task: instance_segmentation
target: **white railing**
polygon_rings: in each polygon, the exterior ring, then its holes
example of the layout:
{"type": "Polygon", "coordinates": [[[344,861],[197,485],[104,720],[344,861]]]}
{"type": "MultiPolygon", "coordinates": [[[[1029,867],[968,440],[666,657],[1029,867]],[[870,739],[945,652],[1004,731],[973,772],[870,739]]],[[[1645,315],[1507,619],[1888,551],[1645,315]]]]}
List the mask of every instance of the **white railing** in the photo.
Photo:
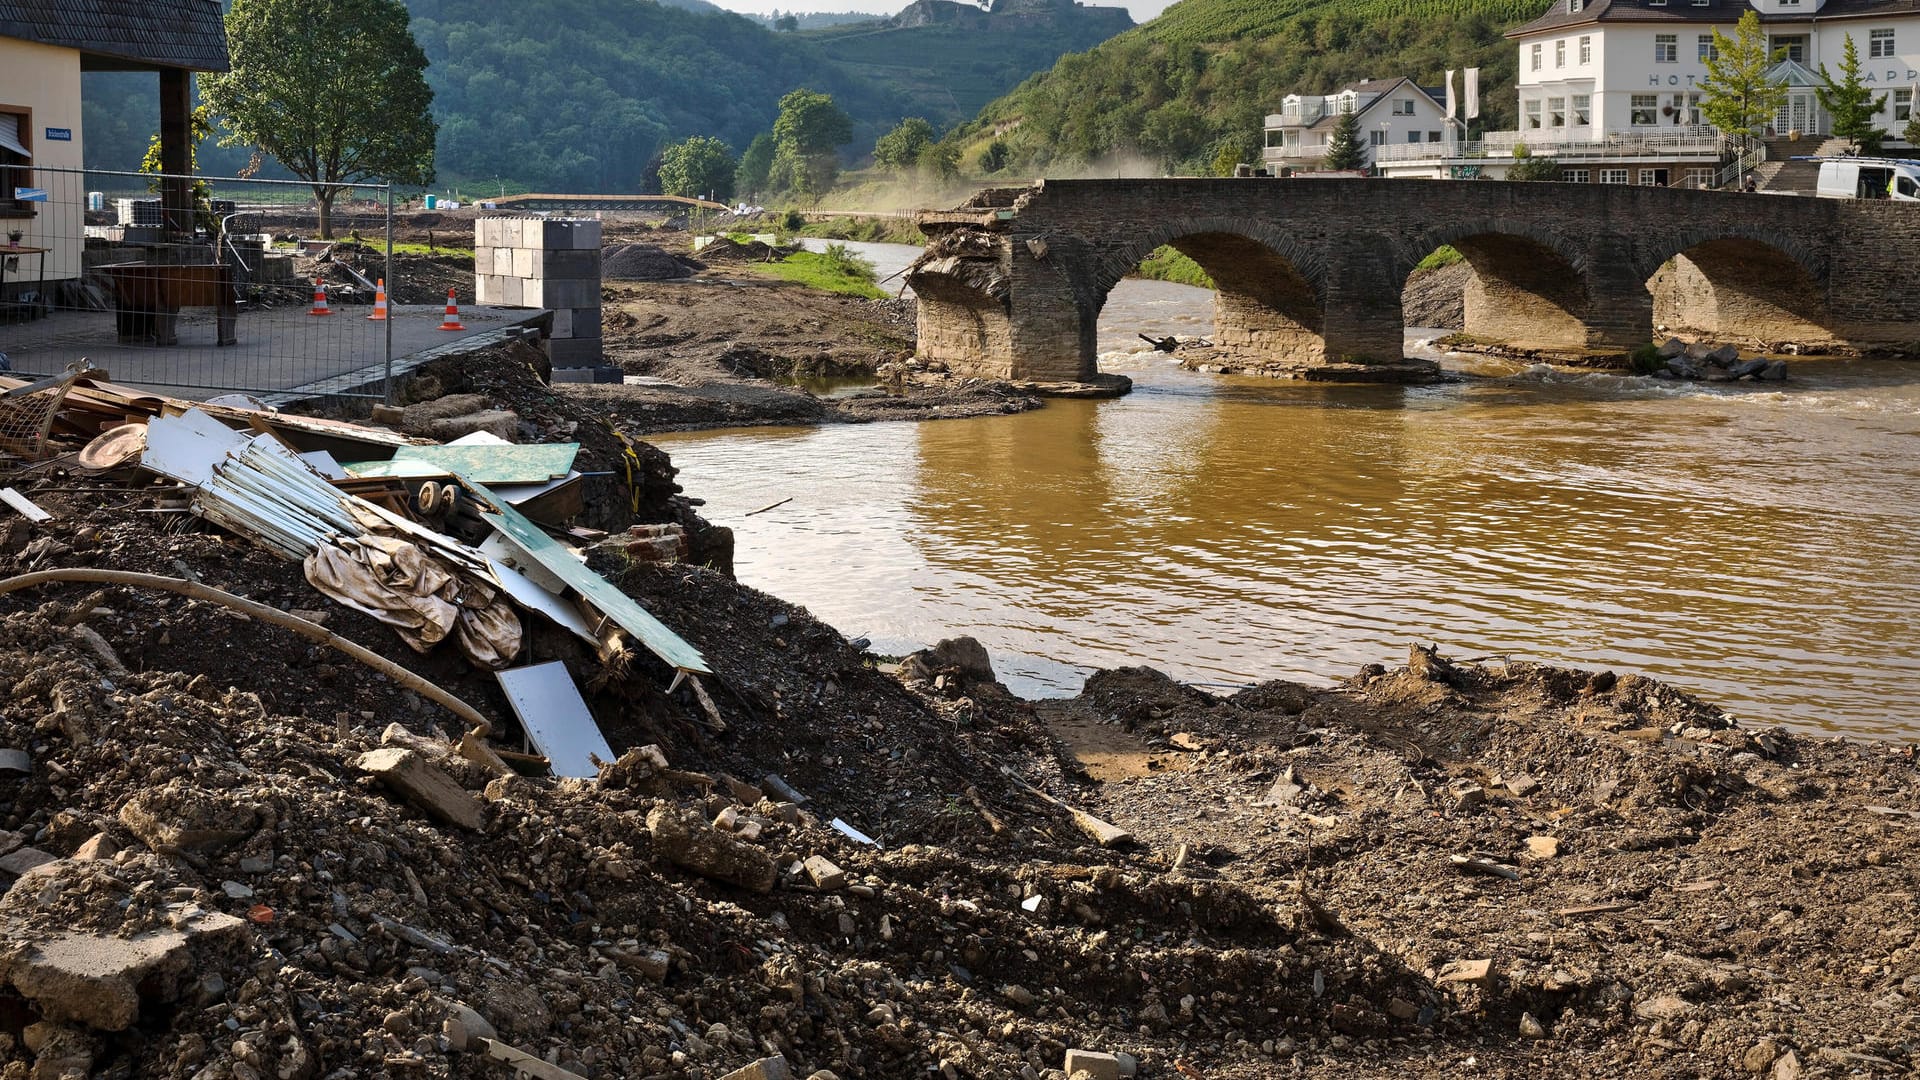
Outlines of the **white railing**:
{"type": "Polygon", "coordinates": [[[1532,156],[1547,156],[1563,159],[1629,159],[1653,155],[1718,160],[1723,154],[1723,141],[1716,129],[1687,127],[1655,132],[1613,132],[1601,140],[1582,141],[1552,140],[1537,132],[1490,132],[1478,140],[1411,144],[1390,144],[1375,148],[1378,162],[1511,159],[1515,145],[1525,145],[1532,156]]]}
{"type": "Polygon", "coordinates": [[[1749,150],[1737,157],[1717,174],[1714,187],[1725,188],[1735,186],[1741,182],[1744,175],[1766,160],[1767,150],[1765,143],[1756,139],[1749,150]]]}

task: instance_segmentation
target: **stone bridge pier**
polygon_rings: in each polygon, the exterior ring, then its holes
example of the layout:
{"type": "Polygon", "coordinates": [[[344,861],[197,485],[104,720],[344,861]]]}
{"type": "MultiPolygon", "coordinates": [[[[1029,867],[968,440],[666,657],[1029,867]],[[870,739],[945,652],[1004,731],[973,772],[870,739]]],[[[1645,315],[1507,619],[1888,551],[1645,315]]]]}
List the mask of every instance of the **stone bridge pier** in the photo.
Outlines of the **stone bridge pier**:
{"type": "Polygon", "coordinates": [[[1465,296],[1465,333],[1479,341],[1573,357],[1618,356],[1656,337],[1656,321],[1681,336],[1755,346],[1787,342],[1867,347],[1905,346],[1920,339],[1920,303],[1906,271],[1920,259],[1920,206],[1620,186],[1540,183],[1240,178],[1177,180],[1041,181],[1031,188],[987,190],[959,209],[919,215],[930,246],[907,275],[919,299],[919,352],[960,372],[1019,381],[1088,381],[1097,374],[1096,327],[1108,293],[1154,249],[1168,244],[1196,261],[1216,282],[1213,342],[1236,367],[1300,375],[1331,365],[1385,365],[1403,360],[1402,290],[1419,261],[1444,244],[1459,250],[1473,271],[1465,296]]]}

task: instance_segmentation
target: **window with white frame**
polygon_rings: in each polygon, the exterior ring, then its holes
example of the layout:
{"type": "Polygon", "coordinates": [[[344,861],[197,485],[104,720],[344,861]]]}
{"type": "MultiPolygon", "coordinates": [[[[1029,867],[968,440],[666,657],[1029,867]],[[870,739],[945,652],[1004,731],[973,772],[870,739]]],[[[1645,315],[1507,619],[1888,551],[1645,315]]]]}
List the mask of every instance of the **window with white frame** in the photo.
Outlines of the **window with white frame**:
{"type": "Polygon", "coordinates": [[[1384,130],[1377,130],[1369,132],[1370,140],[1370,145],[1376,147],[1382,146],[1385,142],[1386,134],[1384,130]]]}
{"type": "Polygon", "coordinates": [[[1565,182],[1574,183],[1589,183],[1591,174],[1589,169],[1563,169],[1562,178],[1565,182]]]}
{"type": "Polygon", "coordinates": [[[1667,169],[1641,168],[1639,172],[1639,186],[1666,186],[1667,169]]]}
{"type": "Polygon", "coordinates": [[[1652,126],[1658,123],[1658,94],[1635,94],[1630,96],[1630,122],[1632,126],[1652,126]]]}
{"type": "MultiPolygon", "coordinates": [[[[1782,35],[1771,37],[1769,41],[1770,52],[1781,54],[1781,58],[1803,64],[1807,61],[1808,47],[1808,35],[1782,35]]],[[[1782,6],[1787,6],[1790,0],[1781,0],[1782,6]]]]}
{"type": "Polygon", "coordinates": [[[1895,56],[1895,29],[1886,29],[1873,29],[1869,31],[1869,57],[1874,58],[1889,58],[1895,56]]]}
{"type": "Polygon", "coordinates": [[[1623,185],[1628,183],[1628,170],[1624,168],[1610,168],[1600,170],[1600,182],[1604,184],[1618,184],[1623,185]]]}
{"type": "Polygon", "coordinates": [[[1572,108],[1571,125],[1579,127],[1591,126],[1591,95],[1585,94],[1576,94],[1571,97],[1572,108]]]}
{"type": "Polygon", "coordinates": [[[1578,13],[1583,10],[1584,4],[1584,0],[1569,0],[1569,11],[1572,13],[1578,13]]]}
{"type": "Polygon", "coordinates": [[[1546,104],[1547,120],[1548,126],[1555,128],[1566,127],[1565,97],[1549,97],[1546,104]]]}
{"type": "Polygon", "coordinates": [[[1716,177],[1716,171],[1710,168],[1689,168],[1685,174],[1684,183],[1686,188],[1695,189],[1703,189],[1711,187],[1716,177]]]}
{"type": "Polygon", "coordinates": [[[1418,144],[1423,140],[1420,131],[1408,131],[1406,134],[1406,142],[1409,144],[1418,144]]]}
{"type": "Polygon", "coordinates": [[[1585,66],[1592,62],[1592,37],[1583,35],[1578,40],[1579,49],[1578,53],[1580,65],[1585,66]]]}
{"type": "Polygon", "coordinates": [[[1667,5],[1667,0],[1645,0],[1648,7],[1663,7],[1667,5]]]}
{"type": "Polygon", "coordinates": [[[1710,5],[1710,0],[1692,0],[1692,6],[1699,7],[1706,7],[1710,5]]]}
{"type": "Polygon", "coordinates": [[[1526,130],[1536,130],[1541,127],[1542,113],[1542,102],[1538,99],[1533,99],[1522,102],[1522,127],[1526,130]]]}
{"type": "Polygon", "coordinates": [[[1703,63],[1710,60],[1718,60],[1718,54],[1713,33],[1698,35],[1697,44],[1697,59],[1703,63]]]}
{"type": "Polygon", "coordinates": [[[1779,6],[1783,8],[1792,7],[1798,7],[1800,4],[1800,0],[1779,0],[1779,6]]]}
{"type": "Polygon", "coordinates": [[[1415,102],[1413,98],[1394,99],[1392,110],[1392,114],[1398,116],[1411,116],[1415,114],[1415,102]]]}
{"type": "Polygon", "coordinates": [[[1891,97],[1892,114],[1893,120],[1904,124],[1912,117],[1913,91],[1912,87],[1893,90],[1891,97]]]}
{"type": "Polygon", "coordinates": [[[1702,110],[1703,92],[1691,92],[1686,95],[1684,107],[1687,124],[1697,127],[1701,126],[1705,123],[1702,110]]]}
{"type": "Polygon", "coordinates": [[[1530,48],[1530,70],[1535,71],[1541,70],[1543,58],[1543,49],[1544,47],[1542,43],[1533,43],[1530,48]]]}
{"type": "Polygon", "coordinates": [[[1678,53],[1677,34],[1656,34],[1654,45],[1654,63],[1677,63],[1678,53]]]}
{"type": "Polygon", "coordinates": [[[1555,68],[1564,68],[1566,65],[1567,53],[1567,43],[1565,39],[1560,39],[1555,42],[1555,68]]]}

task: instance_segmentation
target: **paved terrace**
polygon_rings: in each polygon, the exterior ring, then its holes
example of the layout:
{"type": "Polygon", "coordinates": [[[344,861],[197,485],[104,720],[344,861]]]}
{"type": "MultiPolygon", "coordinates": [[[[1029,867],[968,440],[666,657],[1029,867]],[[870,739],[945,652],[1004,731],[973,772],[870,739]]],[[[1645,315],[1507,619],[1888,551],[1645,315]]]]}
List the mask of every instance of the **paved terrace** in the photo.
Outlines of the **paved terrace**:
{"type": "MultiPolygon", "coordinates": [[[[113,312],[63,311],[29,322],[0,325],[0,348],[15,373],[54,374],[83,359],[108,372],[117,383],[200,400],[226,392],[245,391],[277,404],[326,394],[381,394],[385,368],[385,327],[366,318],[367,306],[339,308],[328,318],[310,317],[303,306],[247,310],[238,317],[236,346],[217,347],[213,310],[187,307],[179,314],[177,346],[117,344],[113,312]]],[[[444,305],[396,305],[392,310],[392,351],[396,375],[454,348],[474,348],[504,337],[509,328],[538,326],[552,314],[539,309],[480,306],[462,307],[459,318],[466,331],[441,331],[444,305]]]]}

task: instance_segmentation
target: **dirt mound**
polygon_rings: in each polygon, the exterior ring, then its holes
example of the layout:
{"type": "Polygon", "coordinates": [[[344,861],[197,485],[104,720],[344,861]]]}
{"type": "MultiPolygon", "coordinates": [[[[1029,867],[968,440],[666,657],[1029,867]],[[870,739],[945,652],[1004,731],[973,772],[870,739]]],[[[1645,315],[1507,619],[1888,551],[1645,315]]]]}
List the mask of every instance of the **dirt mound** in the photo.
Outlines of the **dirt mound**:
{"type": "Polygon", "coordinates": [[[775,246],[756,240],[740,242],[727,237],[717,237],[697,253],[703,261],[712,263],[766,262],[784,258],[801,249],[795,246],[775,246]]]}
{"type": "Polygon", "coordinates": [[[604,278],[610,280],[635,281],[660,281],[686,278],[706,267],[698,261],[670,253],[657,245],[643,244],[624,244],[607,248],[603,253],[602,265],[604,278]]]}

